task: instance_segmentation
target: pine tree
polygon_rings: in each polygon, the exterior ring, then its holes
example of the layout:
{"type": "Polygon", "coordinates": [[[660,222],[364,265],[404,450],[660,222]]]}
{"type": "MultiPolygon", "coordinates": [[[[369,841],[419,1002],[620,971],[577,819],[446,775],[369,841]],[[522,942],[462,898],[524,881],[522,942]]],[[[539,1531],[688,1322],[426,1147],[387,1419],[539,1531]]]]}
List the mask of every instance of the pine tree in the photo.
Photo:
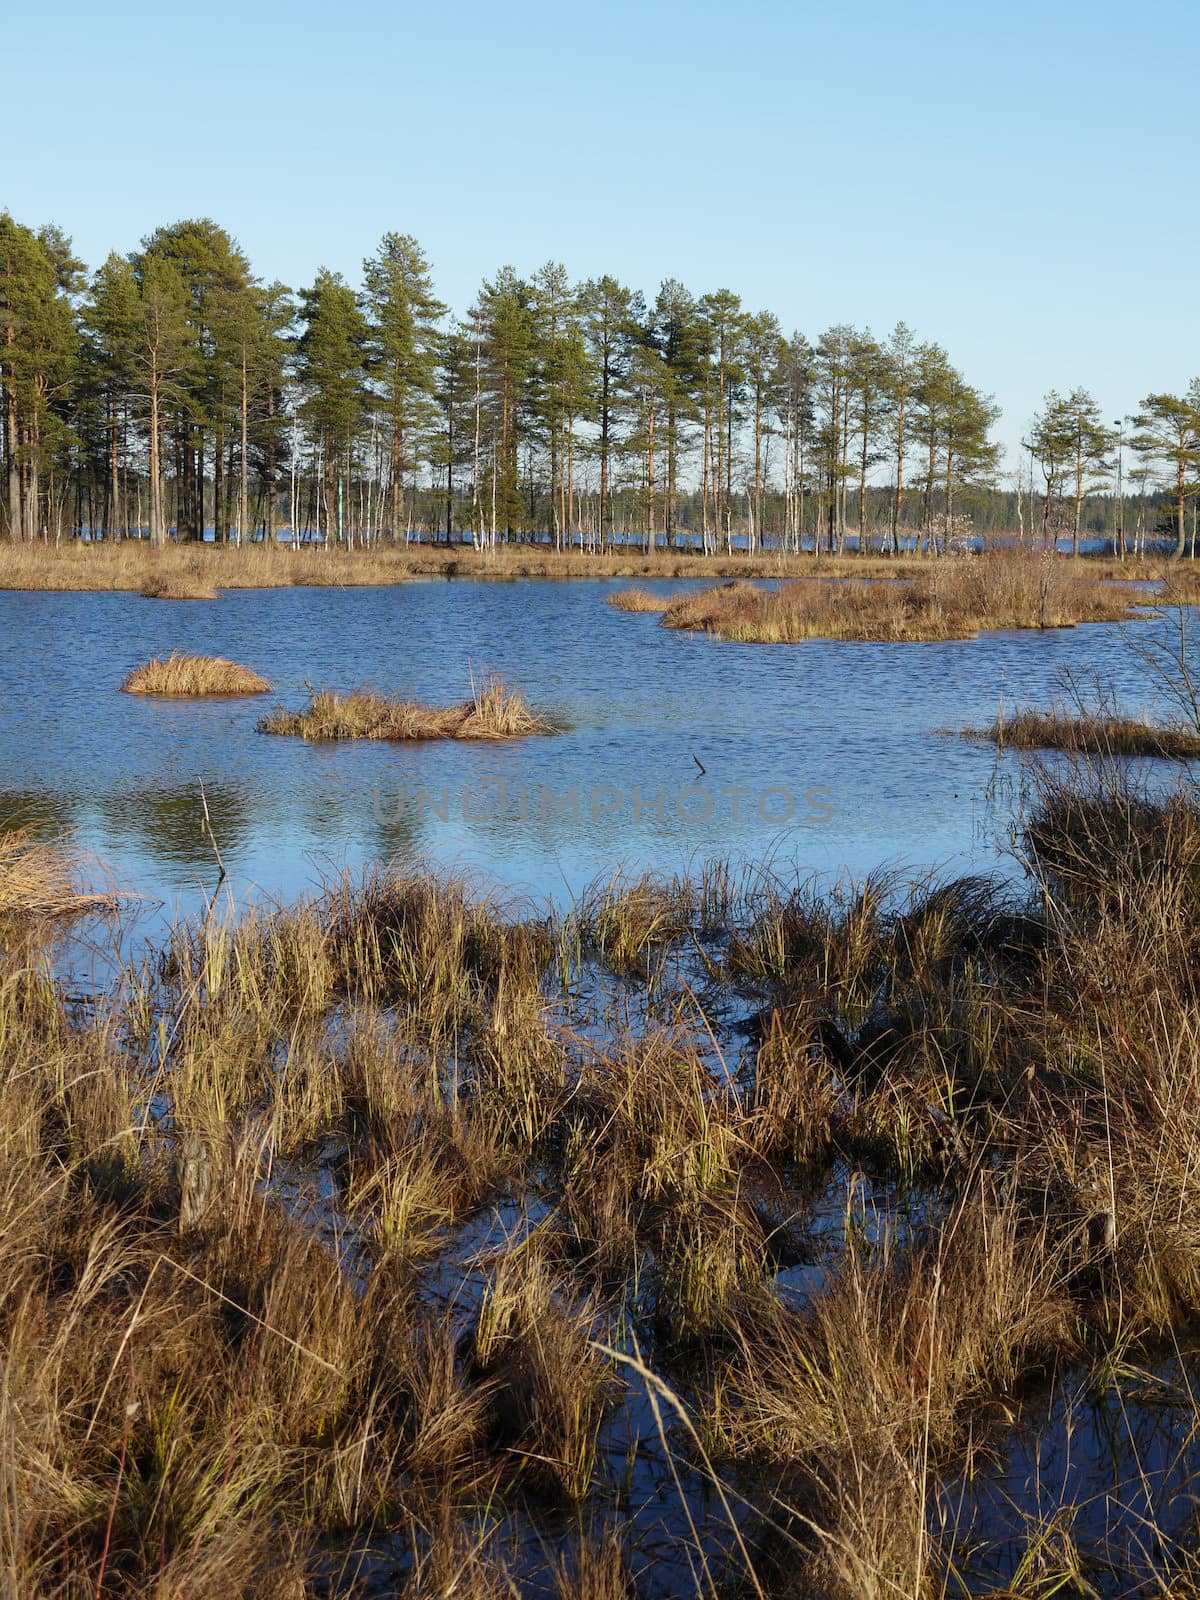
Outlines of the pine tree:
{"type": "Polygon", "coordinates": [[[434,396],[442,422],[431,447],[431,463],[436,474],[444,473],[444,529],[447,545],[453,540],[455,472],[471,460],[470,411],[474,380],[474,358],[470,329],[461,324],[456,324],[438,336],[434,396]]]}
{"type": "Polygon", "coordinates": [[[1200,491],[1200,379],[1195,379],[1184,396],[1153,394],[1144,399],[1134,421],[1136,432],[1132,442],[1134,448],[1151,469],[1166,467],[1174,506],[1176,542],[1173,554],[1176,559],[1184,554],[1186,541],[1186,512],[1188,504],[1200,491]]]}
{"type": "Polygon", "coordinates": [[[1050,544],[1055,501],[1060,495],[1066,480],[1071,452],[1071,429],[1067,403],[1057,391],[1052,390],[1046,395],[1042,408],[1035,416],[1024,446],[1038,463],[1044,482],[1042,525],[1042,546],[1050,544]]]}
{"type": "Polygon", "coordinates": [[[1065,403],[1067,429],[1070,445],[1071,471],[1074,482],[1074,510],[1072,530],[1072,553],[1078,556],[1083,502],[1086,495],[1104,486],[1109,468],[1108,455],[1115,440],[1114,432],[1104,425],[1099,405],[1085,389],[1072,390],[1065,403]]]}
{"type": "Polygon", "coordinates": [[[884,349],[887,398],[885,425],[894,464],[894,484],[890,522],[890,551],[898,556],[900,547],[900,525],[903,506],[904,476],[908,436],[909,411],[918,356],[918,345],[910,329],[902,320],[895,327],[884,349]]]}
{"type": "Polygon", "coordinates": [[[83,359],[89,391],[97,398],[103,436],[99,449],[105,464],[106,489],[103,521],[106,538],[121,537],[129,532],[130,510],[125,488],[130,469],[129,440],[137,366],[140,292],[132,260],[112,253],[94,275],[80,315],[84,332],[83,359]]]}
{"type": "Polygon", "coordinates": [[[219,540],[226,536],[230,521],[229,510],[227,445],[241,430],[241,360],[250,293],[255,284],[247,258],[230,235],[210,218],[187,219],[157,231],[144,242],[142,254],[171,264],[178,272],[186,291],[188,325],[195,348],[194,368],[187,389],[172,408],[179,476],[177,518],[181,538],[202,539],[205,525],[205,451],[211,444],[214,536],[219,540]]]}
{"type": "Polygon", "coordinates": [[[271,543],[275,537],[275,506],[280,474],[286,464],[288,419],[284,412],[283,399],[291,349],[291,334],[296,312],[291,290],[277,281],[255,290],[255,315],[251,325],[252,333],[248,429],[248,444],[258,480],[262,512],[260,520],[264,536],[271,543]]]}
{"type": "Polygon", "coordinates": [[[1073,480],[1072,551],[1078,556],[1083,500],[1087,494],[1102,486],[1101,474],[1108,471],[1107,455],[1116,436],[1102,424],[1099,405],[1084,389],[1077,389],[1065,398],[1052,390],[1047,396],[1042,409],[1035,418],[1026,446],[1039,461],[1047,488],[1043,521],[1043,540],[1047,534],[1053,499],[1064,488],[1068,480],[1073,480]]]}
{"type": "Polygon", "coordinates": [[[79,357],[79,339],[67,290],[74,285],[77,265],[62,234],[52,227],[39,234],[15,222],[7,212],[0,214],[0,382],[3,386],[6,531],[10,537],[30,540],[45,530],[44,469],[67,430],[63,415],[79,357]]]}
{"type": "Polygon", "coordinates": [[[814,421],[814,351],[802,334],[795,332],[785,345],[776,397],[777,414],[784,436],[783,496],[784,500],[784,548],[795,552],[802,548],[804,521],[804,504],[814,421]]]}
{"type": "Polygon", "coordinates": [[[417,241],[408,235],[385,234],[375,255],[364,262],[364,301],[368,322],[368,373],[377,409],[386,424],[389,446],[390,531],[394,541],[399,539],[402,527],[403,488],[405,473],[416,468],[435,414],[434,397],[437,325],[447,309],[434,297],[430,267],[417,241]]]}
{"type": "Polygon", "coordinates": [[[621,446],[616,430],[637,335],[636,330],[644,310],[640,297],[608,275],[584,284],[581,293],[585,335],[595,374],[594,417],[598,430],[597,449],[600,472],[600,544],[602,549],[611,542],[613,529],[612,496],[612,466],[621,446]]]}
{"type": "Polygon", "coordinates": [[[861,554],[866,552],[868,540],[866,521],[867,485],[869,472],[883,457],[879,444],[888,407],[889,387],[887,363],[883,349],[868,331],[854,334],[850,342],[848,380],[849,394],[849,423],[854,435],[858,472],[858,546],[861,554]]]}
{"type": "Polygon", "coordinates": [[[924,456],[924,478],[921,494],[921,525],[930,551],[936,547],[932,528],[933,498],[938,476],[938,459],[946,440],[955,374],[944,349],[937,342],[920,345],[916,353],[912,391],[912,433],[924,456]]]}
{"type": "Polygon", "coordinates": [[[955,497],[959,488],[990,483],[998,461],[999,447],[990,438],[990,430],[999,415],[999,410],[990,398],[968,384],[956,370],[951,369],[948,377],[943,424],[945,444],[944,473],[946,516],[946,550],[950,549],[955,532],[955,497]]]}
{"type": "Polygon", "coordinates": [[[856,334],[849,325],[839,324],[825,331],[818,340],[814,353],[815,389],[817,420],[814,444],[828,545],[830,551],[839,552],[843,549],[846,524],[846,488],[849,476],[851,381],[852,352],[856,334]]]}
{"type": "Polygon", "coordinates": [[[767,453],[772,432],[772,420],[777,411],[779,386],[783,380],[785,346],[778,321],[773,314],[764,312],[746,319],[744,327],[744,371],[749,400],[753,442],[752,449],[753,474],[752,483],[753,518],[749,533],[749,549],[753,551],[756,534],[761,540],[763,528],[763,496],[768,466],[767,453]]]}
{"type": "Polygon", "coordinates": [[[746,324],[739,297],[730,290],[721,289],[702,297],[700,304],[707,365],[702,398],[705,444],[706,512],[711,497],[715,525],[723,531],[727,553],[732,547],[732,489],[734,469],[734,443],[739,421],[738,408],[744,374],[742,366],[746,324]]]}
{"type": "Polygon", "coordinates": [[[676,279],[667,279],[661,284],[654,308],[654,323],[657,346],[670,376],[666,394],[665,426],[666,486],[664,529],[667,546],[674,547],[677,535],[679,482],[681,467],[692,442],[689,430],[697,418],[703,348],[703,333],[695,299],[676,279]]]}
{"type": "Polygon", "coordinates": [[[637,497],[646,550],[651,553],[656,548],[658,520],[658,478],[668,394],[672,383],[672,374],[656,344],[652,325],[645,325],[639,340],[633,349],[627,374],[629,427],[623,441],[624,450],[631,462],[636,462],[637,497]]]}
{"type": "Polygon", "coordinates": [[[520,448],[530,434],[531,414],[530,406],[534,348],[530,287],[508,266],[483,285],[474,313],[479,373],[477,408],[482,443],[488,459],[483,508],[492,544],[502,527],[509,538],[525,523],[526,511],[520,488],[520,448]]]}
{"type": "Polygon", "coordinates": [[[301,291],[299,312],[302,328],[297,344],[296,371],[302,394],[300,413],[318,447],[318,473],[322,519],[318,531],[342,541],[345,531],[345,482],[352,469],[353,449],[366,406],[365,367],[368,330],[354,293],[339,275],[321,268],[312,287],[301,291]]]}
{"type": "Polygon", "coordinates": [[[548,525],[556,548],[562,548],[564,534],[568,529],[566,470],[571,409],[566,388],[572,377],[572,335],[577,315],[577,299],[564,266],[551,260],[532,277],[530,302],[532,349],[531,391],[532,427],[548,466],[548,525]]]}
{"type": "Polygon", "coordinates": [[[232,522],[238,543],[250,533],[250,484],[254,451],[259,454],[259,477],[267,503],[265,522],[273,521],[271,509],[282,436],[282,420],[276,416],[287,350],[286,337],[294,314],[289,290],[278,282],[266,288],[251,280],[228,295],[221,319],[222,349],[233,369],[232,387],[236,396],[236,449],[231,445],[229,459],[237,464],[237,491],[232,522]]]}
{"type": "Polygon", "coordinates": [[[133,269],[138,291],[132,353],[137,399],[142,403],[149,444],[150,536],[153,545],[166,544],[167,529],[161,453],[165,411],[171,406],[179,416],[185,413],[200,370],[196,342],[188,320],[188,293],[181,271],[170,258],[148,251],[134,260],[133,269]]]}

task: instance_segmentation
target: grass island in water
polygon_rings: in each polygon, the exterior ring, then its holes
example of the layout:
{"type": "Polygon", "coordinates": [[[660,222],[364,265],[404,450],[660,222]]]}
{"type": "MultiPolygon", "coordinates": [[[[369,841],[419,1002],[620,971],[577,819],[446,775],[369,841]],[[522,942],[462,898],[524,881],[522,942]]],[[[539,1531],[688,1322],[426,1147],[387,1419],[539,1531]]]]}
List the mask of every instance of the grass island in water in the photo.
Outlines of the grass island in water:
{"type": "Polygon", "coordinates": [[[461,704],[441,708],[361,689],[343,695],[331,690],[313,691],[308,706],[298,712],[279,707],[259,721],[259,732],[292,736],[315,742],[358,739],[399,741],[454,740],[497,740],[552,734],[561,730],[550,720],[532,711],[520,690],[509,687],[499,674],[488,674],[472,684],[471,698],[461,704]]]}
{"type": "Polygon", "coordinates": [[[767,589],[742,581],[660,597],[638,588],[610,594],[608,603],[625,612],[660,612],[665,628],[708,632],[730,641],[779,644],[819,638],[864,641],[931,641],[969,638],[988,630],[1046,628],[1124,619],[1146,595],[1107,582],[1078,565],[1060,564],[1056,558],[993,554],[931,561],[920,574],[886,581],[795,580],[767,589]]]}
{"type": "Polygon", "coordinates": [[[154,658],[134,669],[121,684],[123,692],[142,695],[192,697],[226,697],[261,694],[271,690],[270,682],[251,669],[221,657],[210,657],[176,652],[165,658],[154,658]]]}
{"type": "Polygon", "coordinates": [[[1155,723],[1112,713],[1092,713],[1060,707],[1045,709],[1023,707],[1001,715],[988,728],[964,730],[964,737],[990,741],[1002,748],[1022,750],[1053,750],[1102,756],[1189,759],[1200,757],[1200,732],[1181,723],[1155,723]]]}

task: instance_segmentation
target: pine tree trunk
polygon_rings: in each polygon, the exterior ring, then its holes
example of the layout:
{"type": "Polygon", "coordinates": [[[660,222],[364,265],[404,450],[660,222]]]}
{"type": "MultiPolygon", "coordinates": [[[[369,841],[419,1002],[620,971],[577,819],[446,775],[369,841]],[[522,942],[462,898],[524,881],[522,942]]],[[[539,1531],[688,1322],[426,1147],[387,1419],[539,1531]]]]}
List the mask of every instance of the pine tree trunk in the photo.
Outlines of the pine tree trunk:
{"type": "MultiPolygon", "coordinates": [[[[19,539],[22,522],[21,485],[19,466],[19,442],[17,402],[15,393],[10,382],[5,389],[5,433],[8,486],[7,514],[9,536],[14,539],[19,539]]],[[[7,332],[7,344],[11,347],[15,340],[14,330],[10,322],[7,332]]]]}
{"type": "Polygon", "coordinates": [[[675,546],[677,519],[677,482],[678,426],[676,407],[672,404],[668,407],[667,428],[667,498],[665,512],[665,542],[672,550],[675,546]]]}
{"type": "Polygon", "coordinates": [[[239,502],[237,520],[237,538],[239,544],[246,540],[249,503],[248,405],[248,379],[246,354],[243,346],[241,370],[240,441],[240,465],[239,502]]]}
{"type": "Polygon", "coordinates": [[[901,393],[897,415],[896,480],[892,512],[892,553],[894,557],[899,555],[898,541],[903,489],[904,438],[905,420],[904,397],[901,393]]]}
{"type": "Polygon", "coordinates": [[[1081,455],[1077,450],[1075,477],[1075,497],[1072,548],[1073,556],[1078,556],[1081,524],[1081,514],[1083,495],[1083,464],[1081,455]]]}
{"type": "Polygon", "coordinates": [[[110,398],[109,405],[110,424],[109,429],[110,439],[109,462],[110,494],[106,533],[106,537],[115,537],[120,525],[119,427],[116,407],[110,398]]]}
{"type": "Polygon", "coordinates": [[[603,358],[602,373],[600,474],[600,543],[602,552],[607,546],[607,535],[611,534],[611,524],[609,514],[609,439],[610,421],[609,404],[610,382],[610,362],[607,350],[603,358]]]}
{"type": "Polygon", "coordinates": [[[159,382],[156,362],[152,364],[150,378],[150,488],[151,499],[150,514],[150,541],[153,546],[160,547],[166,543],[166,537],[162,511],[161,451],[159,401],[159,382]]]}
{"type": "Polygon", "coordinates": [[[1177,473],[1177,534],[1176,547],[1173,554],[1175,559],[1181,558],[1185,551],[1186,528],[1186,459],[1181,452],[1178,462],[1177,473]]]}
{"type": "Polygon", "coordinates": [[[393,544],[399,543],[402,518],[402,465],[403,459],[402,436],[402,428],[398,417],[393,417],[390,460],[391,484],[391,512],[390,519],[393,544]]]}
{"type": "Polygon", "coordinates": [[[40,426],[35,412],[29,435],[28,489],[25,501],[26,541],[31,542],[37,539],[39,532],[40,492],[39,476],[40,462],[40,426]]]}
{"type": "MultiPolygon", "coordinates": [[[[227,542],[228,530],[227,501],[228,497],[224,456],[224,427],[214,428],[214,489],[213,522],[215,543],[227,542]]],[[[203,495],[203,469],[199,475],[201,511],[197,536],[202,541],[204,534],[203,495]]]]}
{"type": "Polygon", "coordinates": [[[946,476],[946,519],[945,554],[950,553],[953,530],[954,486],[953,453],[953,441],[951,440],[947,447],[946,476]]]}
{"type": "Polygon", "coordinates": [[[867,427],[864,423],[861,446],[859,501],[859,524],[858,537],[860,554],[866,554],[866,483],[868,467],[869,444],[867,427]]]}
{"type": "Polygon", "coordinates": [[[266,542],[273,547],[276,535],[276,481],[277,467],[275,433],[273,422],[275,411],[275,392],[273,383],[267,381],[266,398],[268,425],[268,437],[266,453],[266,479],[263,490],[263,523],[266,542]]]}
{"type": "Polygon", "coordinates": [[[653,554],[655,547],[655,407],[652,395],[649,406],[648,427],[648,553],[653,554]]]}

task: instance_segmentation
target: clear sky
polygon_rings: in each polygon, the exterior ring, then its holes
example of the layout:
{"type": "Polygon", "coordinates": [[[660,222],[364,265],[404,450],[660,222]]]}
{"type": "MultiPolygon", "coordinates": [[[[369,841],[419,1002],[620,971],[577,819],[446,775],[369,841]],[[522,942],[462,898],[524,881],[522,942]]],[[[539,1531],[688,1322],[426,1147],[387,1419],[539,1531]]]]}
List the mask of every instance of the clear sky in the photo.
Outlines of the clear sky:
{"type": "Polygon", "coordinates": [[[1179,0],[961,3],[866,0],[853,8],[769,0],[688,4],[424,3],[209,0],[203,5],[10,1],[6,17],[0,203],[25,223],[60,222],[90,265],[173,219],[209,214],[237,237],[260,275],[299,286],[324,264],[357,282],[361,261],[387,229],[416,235],[429,255],[442,298],[464,311],[482,278],[507,262],[526,272],[554,257],[580,278],[607,271],[651,294],[671,274],[697,293],[725,285],[811,337],[838,320],[886,333],[898,319],[943,344],[970,380],[997,397],[1009,459],[1045,389],[1088,386],[1114,419],[1153,389],[1180,390],[1200,369],[1197,305],[1200,5],[1179,0]]]}

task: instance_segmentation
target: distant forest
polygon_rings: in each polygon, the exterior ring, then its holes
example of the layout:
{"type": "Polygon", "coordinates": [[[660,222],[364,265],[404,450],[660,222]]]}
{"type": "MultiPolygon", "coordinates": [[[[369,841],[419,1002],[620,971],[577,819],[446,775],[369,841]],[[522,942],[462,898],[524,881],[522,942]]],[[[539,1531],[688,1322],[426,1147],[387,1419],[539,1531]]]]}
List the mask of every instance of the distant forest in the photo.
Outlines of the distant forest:
{"type": "Polygon", "coordinates": [[[1184,395],[1149,395],[1130,418],[1108,422],[1086,390],[1051,391],[1029,430],[1019,466],[1003,472],[993,433],[999,409],[958,370],[943,347],[900,324],[885,338],[841,324],[811,340],[723,288],[697,295],[668,278],[651,298],[607,275],[576,283],[553,261],[526,278],[504,266],[457,317],[438,300],[428,262],[414,238],[386,233],[356,287],[326,269],[299,290],[259,279],[234,239],[207,218],[166,226],[89,273],[58,226],[28,227],[0,214],[0,386],[4,407],[0,530],[9,540],[322,538],[354,544],[386,539],[526,540],[599,549],[620,542],[704,548],[951,548],[959,540],[1000,533],[1032,540],[1160,540],[1193,553],[1200,463],[1200,381],[1184,395]]]}

